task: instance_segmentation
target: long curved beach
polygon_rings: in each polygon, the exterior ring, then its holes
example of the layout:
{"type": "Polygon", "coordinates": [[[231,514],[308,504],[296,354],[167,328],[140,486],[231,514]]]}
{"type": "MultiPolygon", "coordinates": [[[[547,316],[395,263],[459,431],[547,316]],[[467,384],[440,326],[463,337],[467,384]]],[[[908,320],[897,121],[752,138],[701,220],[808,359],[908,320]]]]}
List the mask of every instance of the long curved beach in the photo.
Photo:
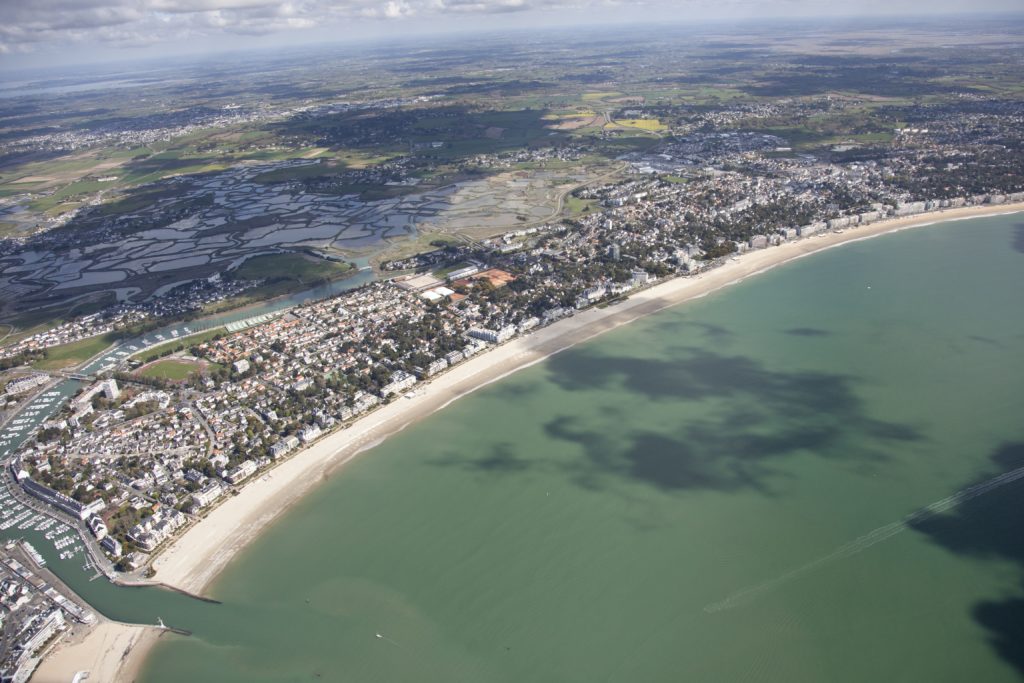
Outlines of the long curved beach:
{"type": "MultiPolygon", "coordinates": [[[[589,309],[467,361],[419,388],[414,398],[394,401],[346,428],[324,438],[246,486],[238,495],[230,498],[180,538],[155,561],[156,580],[193,593],[201,593],[240,550],[253,540],[266,526],[324,479],[330,472],[399,431],[477,389],[568,348],[641,317],[705,295],[795,259],[847,243],[915,227],[1024,210],[1024,204],[961,208],[884,221],[868,226],[829,233],[737,256],[719,267],[698,276],[667,280],[610,307],[589,309]]],[[[33,681],[68,681],[79,671],[91,671],[96,680],[133,680],[160,631],[105,621],[78,643],[62,645],[44,661],[33,681]]]]}

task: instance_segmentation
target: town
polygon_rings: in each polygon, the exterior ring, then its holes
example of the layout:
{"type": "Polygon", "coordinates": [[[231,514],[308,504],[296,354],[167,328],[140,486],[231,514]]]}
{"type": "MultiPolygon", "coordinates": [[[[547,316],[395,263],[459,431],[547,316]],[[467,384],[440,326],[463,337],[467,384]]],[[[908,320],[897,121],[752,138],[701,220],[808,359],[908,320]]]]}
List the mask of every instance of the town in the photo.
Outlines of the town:
{"type": "MultiPolygon", "coordinates": [[[[193,370],[182,381],[145,381],[135,373],[142,361],[129,358],[107,378],[86,387],[24,444],[9,469],[24,492],[79,520],[119,572],[145,569],[155,551],[217,504],[223,496],[302,447],[350,423],[378,405],[415,395],[422,383],[477,354],[587,307],[605,305],[663,278],[688,276],[718,265],[735,254],[887,219],[954,207],[1024,201],[1024,192],[868,204],[864,194],[845,206],[821,201],[824,183],[812,194],[799,182],[753,183],[742,174],[725,180],[719,174],[713,184],[636,180],[585,191],[608,207],[572,222],[513,231],[473,246],[448,247],[420,255],[399,265],[421,270],[284,312],[268,321],[233,333],[225,331],[152,363],[178,362],[193,370]],[[776,201],[787,213],[769,213],[767,222],[751,222],[749,213],[776,201]],[[701,210],[713,191],[722,211],[701,210]],[[810,223],[791,225],[784,216],[814,217],[810,223]]],[[[20,393],[48,383],[49,377],[39,372],[8,383],[8,393],[20,393]]]]}
{"type": "MultiPolygon", "coordinates": [[[[115,155],[63,190],[40,174],[12,185],[0,212],[15,228],[0,243],[0,287],[7,310],[29,330],[0,345],[5,482],[12,491],[78,531],[92,567],[109,577],[145,575],[162,549],[241,487],[306,447],[386,404],[418,396],[434,379],[478,354],[593,307],[609,307],[660,281],[698,276],[742,254],[898,218],[962,207],[1024,202],[1024,103],[959,80],[933,98],[900,99],[811,88],[777,64],[722,99],[708,92],[668,90],[663,98],[629,94],[626,79],[616,79],[606,92],[573,85],[565,94],[535,84],[545,106],[522,102],[519,81],[502,84],[511,100],[498,110],[471,85],[441,89],[431,80],[400,81],[352,98],[299,98],[272,105],[256,97],[159,113],[141,111],[126,124],[100,122],[80,129],[13,134],[0,150],[11,156],[77,152],[115,155]],[[266,312],[208,325],[211,314],[270,300],[266,312]],[[280,298],[330,284],[304,304],[280,298]],[[66,315],[36,317],[68,300],[79,300],[66,315]],[[193,148],[160,146],[186,137],[204,140],[193,148]]],[[[969,67],[944,58],[936,68],[955,74],[969,67]]],[[[835,73],[860,73],[858,65],[839,63],[835,73]]],[[[641,66],[642,77],[658,83],[662,74],[641,66]]]]}
{"type": "MultiPolygon", "coordinates": [[[[0,607],[3,611],[2,620],[2,639],[0,643],[0,677],[7,681],[18,682],[28,681],[41,660],[61,636],[68,636],[87,628],[97,621],[96,615],[80,603],[75,595],[45,569],[46,562],[29,542],[9,541],[0,550],[0,607]]],[[[69,528],[39,514],[28,515],[27,523],[42,531],[47,530],[48,538],[59,532],[64,532],[67,539],[69,528]]]]}
{"type": "Polygon", "coordinates": [[[0,101],[0,681],[326,679],[339,670],[368,679],[670,678],[692,670],[734,679],[756,669],[767,680],[881,678],[911,661],[922,681],[980,671],[994,681],[1023,671],[1011,643],[1020,601],[1011,486],[1024,481],[1013,413],[1020,322],[1012,314],[1024,237],[1023,18],[1018,14],[944,16],[950,7],[890,8],[880,17],[840,16],[848,10],[767,6],[739,23],[667,20],[718,10],[671,4],[480,2],[309,3],[237,2],[86,3],[55,13],[15,0],[0,41],[6,79],[0,101]],[[596,632],[576,622],[612,614],[596,632]],[[468,31],[430,36],[433,23],[468,31]],[[828,20],[790,20],[802,11],[828,20]]]}

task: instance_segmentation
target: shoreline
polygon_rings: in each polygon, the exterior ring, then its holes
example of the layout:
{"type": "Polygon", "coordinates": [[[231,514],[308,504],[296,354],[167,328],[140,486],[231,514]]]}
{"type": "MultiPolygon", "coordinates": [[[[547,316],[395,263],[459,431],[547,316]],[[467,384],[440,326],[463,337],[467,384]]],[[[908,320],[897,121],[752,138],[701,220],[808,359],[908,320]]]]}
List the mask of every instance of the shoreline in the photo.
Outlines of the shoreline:
{"type": "MultiPolygon", "coordinates": [[[[913,228],[1024,211],[1024,203],[949,209],[880,221],[872,224],[825,233],[734,256],[718,267],[690,277],[672,277],[605,308],[589,308],[478,355],[418,387],[414,399],[399,398],[320,440],[245,485],[237,495],[230,497],[173,543],[154,560],[155,581],[195,595],[208,587],[236,554],[250,544],[266,527],[344,464],[398,432],[480,388],[634,320],[707,295],[797,259],[839,246],[913,228]]],[[[115,680],[132,681],[142,669],[146,656],[160,634],[150,631],[142,634],[133,626],[104,623],[105,629],[96,628],[78,646],[82,659],[71,657],[72,648],[58,648],[43,663],[62,664],[69,680],[77,670],[87,670],[92,663],[99,672],[106,641],[113,637],[124,639],[131,633],[130,650],[118,662],[115,680]],[[87,652],[102,657],[85,662],[87,652]]]]}
{"type": "Polygon", "coordinates": [[[32,683],[69,683],[79,672],[88,671],[90,680],[115,682],[134,679],[143,660],[135,654],[145,652],[154,644],[162,633],[154,627],[128,624],[103,618],[86,633],[75,636],[68,640],[63,635],[54,645],[31,676],[32,683]]]}

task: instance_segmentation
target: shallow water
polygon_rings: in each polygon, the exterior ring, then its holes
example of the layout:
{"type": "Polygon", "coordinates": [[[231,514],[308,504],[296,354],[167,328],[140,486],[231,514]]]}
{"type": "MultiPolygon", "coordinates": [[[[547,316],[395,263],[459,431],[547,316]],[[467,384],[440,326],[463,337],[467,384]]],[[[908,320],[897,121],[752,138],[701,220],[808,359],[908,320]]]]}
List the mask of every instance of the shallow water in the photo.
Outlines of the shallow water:
{"type": "Polygon", "coordinates": [[[915,230],[849,245],[798,261],[693,303],[644,319],[515,374],[401,433],[336,473],[235,560],[210,589],[220,606],[175,603],[175,625],[195,630],[193,638],[167,638],[153,651],[142,681],[709,681],[810,682],[1020,680],[1024,666],[1019,624],[1024,620],[1024,479],[992,479],[1024,465],[1024,314],[1024,254],[1012,249],[1017,217],[994,217],[915,230]]]}

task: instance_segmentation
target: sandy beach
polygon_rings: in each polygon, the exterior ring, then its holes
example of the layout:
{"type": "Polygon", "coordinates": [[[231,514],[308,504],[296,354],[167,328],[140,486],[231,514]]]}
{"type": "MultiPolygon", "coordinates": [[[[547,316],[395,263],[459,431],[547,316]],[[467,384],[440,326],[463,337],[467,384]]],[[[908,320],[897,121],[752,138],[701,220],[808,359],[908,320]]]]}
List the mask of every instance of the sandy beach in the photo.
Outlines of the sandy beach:
{"type": "Polygon", "coordinates": [[[132,680],[135,669],[142,663],[142,657],[136,653],[144,653],[159,634],[151,627],[136,626],[104,620],[90,630],[83,638],[59,642],[52,652],[48,654],[31,678],[32,683],[69,683],[79,671],[88,671],[90,681],[109,681],[132,680]]]}
{"type": "MultiPolygon", "coordinates": [[[[1024,203],[945,210],[827,233],[752,252],[728,260],[722,266],[696,276],[663,281],[610,307],[589,309],[468,360],[429,382],[417,385],[415,398],[399,398],[336,433],[332,433],[246,485],[237,496],[231,496],[157,558],[155,580],[194,593],[201,593],[232,558],[288,507],[325,479],[330,472],[395,433],[481,387],[575,345],[641,317],[705,295],[795,259],[847,243],[919,226],[1024,210],[1024,203]]],[[[63,646],[46,659],[33,681],[70,681],[77,670],[92,670],[91,680],[133,681],[155,636],[143,637],[141,628],[104,622],[77,644],[63,646]]]]}

